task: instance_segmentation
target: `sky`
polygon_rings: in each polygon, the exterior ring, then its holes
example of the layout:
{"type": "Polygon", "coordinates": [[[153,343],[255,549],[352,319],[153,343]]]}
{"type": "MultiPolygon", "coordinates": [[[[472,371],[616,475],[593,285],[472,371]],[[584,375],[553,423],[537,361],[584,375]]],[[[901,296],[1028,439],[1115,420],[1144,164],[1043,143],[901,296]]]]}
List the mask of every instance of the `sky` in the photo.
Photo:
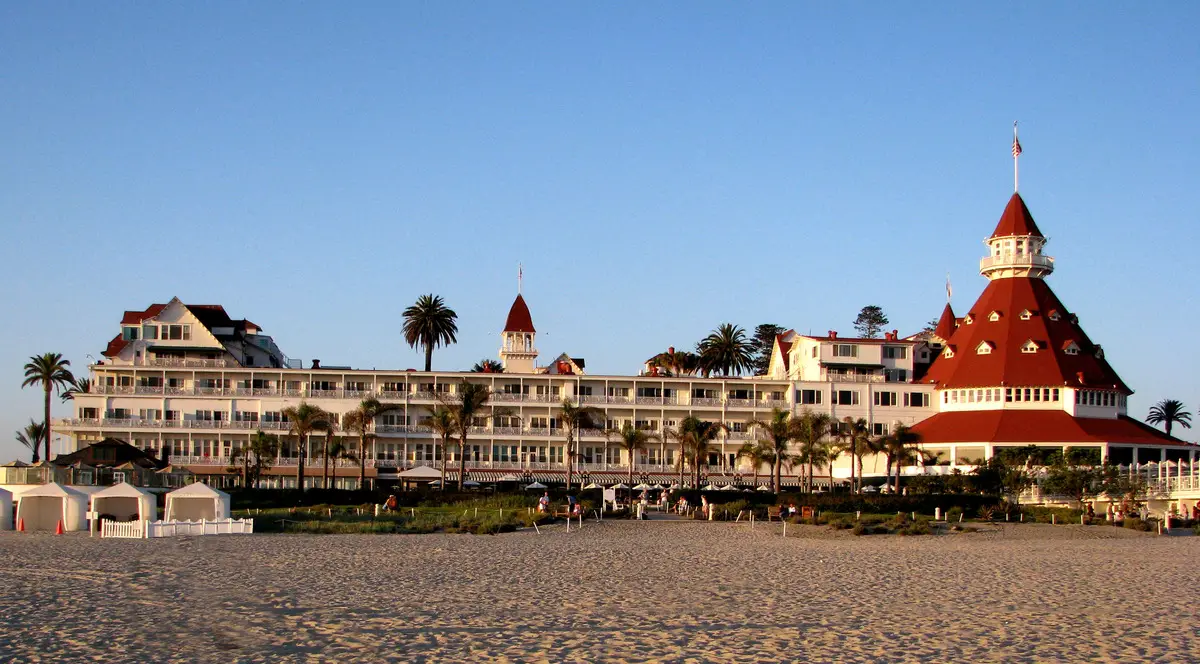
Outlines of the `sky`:
{"type": "MultiPolygon", "coordinates": [[[[0,432],[13,432],[41,414],[41,392],[20,386],[28,356],[60,351],[80,372],[117,332],[122,311],[172,299],[224,305],[230,315],[259,323],[291,358],[364,368],[420,368],[423,356],[403,343],[401,311],[423,293],[439,293],[459,315],[459,343],[434,353],[434,369],[459,371],[496,354],[521,263],[543,362],[563,352],[586,358],[590,373],[631,373],[669,345],[686,349],[722,322],[848,333],[861,306],[880,305],[902,335],[917,332],[943,308],[948,274],[956,307],[968,308],[987,282],[977,272],[984,244],[1012,192],[1011,123],[1021,121],[1021,191],[1058,262],[1049,283],[1136,393],[1129,403],[1135,417],[1163,397],[1200,405],[1197,355],[1175,339],[1200,326],[1194,291],[1200,171],[1200,5],[1189,3],[752,3],[663,3],[132,3],[0,3],[0,432]]],[[[10,433],[0,433],[0,460],[27,456],[10,433]]],[[[56,398],[55,418],[71,414],[56,398]]]]}

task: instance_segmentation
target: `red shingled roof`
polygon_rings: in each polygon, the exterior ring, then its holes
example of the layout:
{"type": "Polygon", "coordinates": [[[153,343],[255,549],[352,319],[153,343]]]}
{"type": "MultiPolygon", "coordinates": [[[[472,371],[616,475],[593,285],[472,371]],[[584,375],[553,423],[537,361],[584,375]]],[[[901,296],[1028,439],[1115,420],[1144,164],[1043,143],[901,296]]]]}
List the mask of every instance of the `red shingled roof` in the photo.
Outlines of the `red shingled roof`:
{"type": "Polygon", "coordinates": [[[911,430],[920,435],[924,444],[967,443],[1014,443],[1021,444],[1044,443],[1062,444],[1079,443],[1097,443],[1175,445],[1185,446],[1189,444],[1124,415],[1115,419],[1074,417],[1062,410],[992,410],[985,411],[945,412],[936,414],[912,426],[911,430]]]}
{"type": "Polygon", "coordinates": [[[934,330],[934,335],[945,341],[949,340],[956,328],[956,324],[957,320],[949,302],[948,301],[934,330]]]}
{"type": "Polygon", "coordinates": [[[784,341],[783,338],[784,335],[780,334],[776,336],[776,341],[779,346],[783,365],[785,371],[790,371],[790,360],[789,353],[792,346],[793,342],[784,341]]]}
{"type": "Polygon", "coordinates": [[[1118,390],[1128,394],[1132,393],[1104,358],[1082,329],[1041,278],[1013,277],[992,280],[969,312],[973,322],[961,324],[951,337],[949,347],[956,349],[953,357],[941,356],[933,363],[923,381],[944,388],[996,386],[1048,386],[1063,385],[1118,390]],[[1034,315],[1028,320],[1021,320],[1021,312],[1026,310],[1042,312],[1055,310],[1061,314],[1056,321],[1043,314],[1034,315]],[[988,354],[978,354],[976,350],[983,341],[992,341],[996,347],[988,354]],[[1067,341],[1074,341],[1079,347],[1079,354],[1069,356],[1063,349],[1067,341]],[[1020,348],[1029,340],[1033,340],[1040,349],[1034,353],[1023,353],[1020,348]],[[988,316],[991,311],[1000,311],[999,321],[989,321],[988,316]]]}
{"type": "Polygon", "coordinates": [[[1032,236],[1043,237],[1027,207],[1019,194],[1014,193],[1010,199],[991,237],[1023,236],[1027,235],[1032,236]]]}
{"type": "Polygon", "coordinates": [[[134,325],[139,324],[142,320],[156,316],[166,307],[166,304],[153,304],[144,311],[125,311],[120,324],[127,325],[134,325]]]}
{"type": "Polygon", "coordinates": [[[503,332],[521,332],[534,333],[535,329],[533,325],[530,312],[522,296],[518,294],[509,312],[503,332]]]}
{"type": "MultiPolygon", "coordinates": [[[[122,334],[117,334],[108,344],[106,350],[101,354],[107,357],[114,357],[118,355],[128,342],[123,338],[122,334]]],[[[136,313],[138,312],[126,312],[128,313],[136,313]]]]}

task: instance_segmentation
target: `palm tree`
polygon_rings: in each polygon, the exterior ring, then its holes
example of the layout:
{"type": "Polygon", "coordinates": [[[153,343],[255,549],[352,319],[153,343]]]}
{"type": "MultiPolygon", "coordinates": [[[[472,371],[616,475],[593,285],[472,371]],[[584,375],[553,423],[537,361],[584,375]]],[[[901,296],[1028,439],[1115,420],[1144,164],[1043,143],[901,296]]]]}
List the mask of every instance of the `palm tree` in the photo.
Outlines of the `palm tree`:
{"type": "Polygon", "coordinates": [[[282,410],[281,414],[290,424],[289,432],[297,437],[297,486],[300,491],[304,492],[304,482],[305,460],[307,455],[308,437],[312,431],[325,429],[334,416],[322,409],[302,401],[299,406],[290,406],[282,410]]]}
{"type": "Polygon", "coordinates": [[[278,440],[276,436],[267,434],[259,430],[250,439],[246,446],[236,447],[231,451],[230,458],[231,464],[242,463],[242,485],[243,489],[253,487],[263,471],[270,468],[275,457],[278,453],[278,440]]]}
{"type": "Polygon", "coordinates": [[[423,346],[425,350],[425,371],[431,371],[433,349],[437,346],[456,343],[456,335],[458,331],[456,323],[457,315],[454,311],[446,307],[442,297],[430,294],[420,296],[415,304],[405,309],[403,316],[405,320],[402,328],[406,342],[412,347],[423,346]]]}
{"type": "Polygon", "coordinates": [[[457,430],[454,415],[450,409],[442,406],[430,410],[430,417],[423,423],[430,427],[433,432],[441,438],[441,475],[440,490],[444,492],[446,484],[446,468],[449,440],[453,437],[457,430]]]}
{"type": "Polygon", "coordinates": [[[373,428],[374,420],[379,416],[399,408],[399,406],[390,404],[383,404],[373,396],[360,402],[359,407],[345,414],[343,418],[343,426],[346,431],[359,434],[358,458],[360,465],[359,488],[366,489],[365,470],[366,465],[368,440],[374,437],[373,428]]]}
{"type": "Polygon", "coordinates": [[[706,375],[716,371],[726,376],[738,374],[753,367],[754,354],[752,345],[747,339],[744,329],[734,324],[724,323],[697,344],[697,352],[700,358],[701,367],[706,375]]]}
{"type": "Polygon", "coordinates": [[[473,366],[471,371],[475,373],[503,373],[503,365],[499,361],[485,358],[473,366]]]}
{"type": "MultiPolygon", "coordinates": [[[[664,428],[663,435],[663,441],[669,440],[678,444],[679,448],[679,454],[675,464],[679,474],[678,485],[682,490],[684,481],[683,474],[686,461],[686,451],[690,446],[689,440],[692,434],[681,425],[678,429],[664,428]]],[[[688,422],[685,418],[684,423],[688,422]]]]}
{"type": "Polygon", "coordinates": [[[906,425],[897,424],[891,434],[883,437],[883,452],[887,457],[889,472],[894,463],[895,469],[895,479],[894,490],[898,494],[900,490],[901,467],[906,463],[913,463],[920,459],[922,454],[918,447],[921,441],[920,435],[912,431],[906,425]]]}
{"type": "Polygon", "coordinates": [[[786,410],[777,407],[772,409],[770,418],[762,420],[752,420],[749,424],[752,429],[760,429],[767,438],[761,441],[767,446],[774,460],[771,469],[771,485],[774,492],[779,492],[781,481],[781,469],[782,463],[788,453],[789,443],[796,438],[799,433],[796,422],[786,410]]]}
{"type": "Polygon", "coordinates": [[[615,436],[621,448],[626,451],[629,461],[628,480],[631,487],[633,486],[633,478],[636,452],[645,448],[648,443],[659,438],[658,434],[636,428],[626,421],[619,430],[613,429],[605,430],[606,441],[615,436]]]}
{"type": "Polygon", "coordinates": [[[1163,424],[1167,435],[1171,436],[1173,424],[1177,423],[1186,428],[1191,428],[1191,413],[1186,410],[1184,405],[1181,401],[1170,399],[1164,399],[1152,406],[1145,421],[1153,425],[1163,424]]]}
{"type": "Polygon", "coordinates": [[[39,462],[39,446],[44,435],[44,423],[38,423],[31,419],[29,424],[24,427],[24,429],[16,432],[16,440],[30,450],[32,456],[31,463],[36,464],[39,462]]]}
{"type": "Polygon", "coordinates": [[[74,379],[70,386],[62,393],[60,398],[64,403],[74,399],[75,394],[85,394],[90,393],[91,381],[86,377],[81,376],[74,379]]]}
{"type": "Polygon", "coordinates": [[[813,466],[818,462],[822,452],[821,447],[830,431],[832,420],[831,416],[825,413],[815,413],[806,409],[797,420],[796,427],[796,436],[800,444],[799,458],[807,465],[807,472],[806,485],[808,494],[813,492],[813,466]]]}
{"type": "Polygon", "coordinates": [[[51,416],[51,390],[61,391],[64,386],[73,385],[75,380],[69,368],[70,362],[63,359],[60,353],[46,353],[40,356],[31,356],[29,362],[24,366],[25,378],[22,384],[22,388],[35,385],[42,385],[44,392],[44,453],[43,457],[46,461],[50,461],[51,416]]]}
{"type": "Polygon", "coordinates": [[[857,492],[861,490],[862,480],[862,462],[863,456],[871,451],[870,444],[870,427],[866,419],[862,418],[855,419],[848,417],[843,419],[844,424],[840,431],[843,438],[843,449],[851,455],[851,492],[857,492]]]}
{"type": "Polygon", "coordinates": [[[590,428],[593,424],[593,416],[598,415],[601,411],[595,407],[576,405],[568,398],[563,400],[557,412],[559,423],[565,432],[566,444],[565,454],[566,460],[566,487],[569,492],[571,486],[573,461],[575,454],[575,437],[580,428],[590,428]]]}
{"type": "Polygon", "coordinates": [[[686,351],[676,351],[673,347],[655,357],[652,361],[653,366],[663,369],[670,375],[677,376],[693,375],[700,369],[700,357],[694,353],[686,351]]]}
{"type": "Polygon", "coordinates": [[[466,445],[471,426],[476,426],[476,420],[488,421],[494,415],[484,410],[492,392],[487,385],[469,382],[464,379],[459,385],[454,399],[447,399],[442,405],[446,406],[452,414],[458,439],[459,457],[459,467],[458,488],[462,492],[466,476],[466,445]]]}
{"type": "Polygon", "coordinates": [[[747,460],[752,464],[754,477],[753,481],[756,489],[760,466],[766,464],[773,469],[777,458],[773,446],[770,441],[764,440],[746,443],[737,451],[737,458],[747,460]]]}
{"type": "Polygon", "coordinates": [[[711,445],[723,431],[728,431],[729,427],[723,423],[718,423],[703,421],[693,416],[689,416],[680,422],[681,441],[683,445],[681,453],[690,452],[692,465],[695,476],[695,488],[700,486],[701,465],[707,465],[707,458],[711,445]]]}
{"type": "Polygon", "coordinates": [[[331,456],[334,456],[334,447],[342,445],[335,442],[337,425],[332,417],[320,425],[318,429],[324,432],[322,449],[323,465],[323,489],[329,489],[329,473],[331,456]]]}

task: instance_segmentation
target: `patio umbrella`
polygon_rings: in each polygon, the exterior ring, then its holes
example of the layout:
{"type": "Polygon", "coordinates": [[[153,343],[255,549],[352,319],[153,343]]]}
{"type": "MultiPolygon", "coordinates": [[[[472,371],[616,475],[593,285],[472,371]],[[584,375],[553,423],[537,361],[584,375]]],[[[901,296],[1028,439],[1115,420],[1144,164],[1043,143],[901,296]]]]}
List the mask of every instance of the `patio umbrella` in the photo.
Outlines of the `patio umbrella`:
{"type": "Polygon", "coordinates": [[[746,488],[742,490],[743,492],[752,493],[755,491],[749,488],[746,488]]]}
{"type": "Polygon", "coordinates": [[[757,491],[767,492],[771,492],[771,488],[769,486],[765,485],[760,485],[757,487],[757,491]]]}
{"type": "Polygon", "coordinates": [[[879,491],[878,487],[872,486],[867,486],[862,488],[863,493],[874,493],[879,491]]]}
{"type": "Polygon", "coordinates": [[[678,490],[681,486],[677,483],[673,483],[668,487],[668,490],[678,490]]]}
{"type": "Polygon", "coordinates": [[[736,487],[732,485],[726,485],[722,487],[719,489],[722,491],[737,491],[736,487]]]}
{"type": "Polygon", "coordinates": [[[585,490],[602,489],[603,487],[595,483],[590,483],[582,488],[585,490]]]}
{"type": "Polygon", "coordinates": [[[629,487],[623,483],[619,483],[617,484],[612,486],[611,488],[616,489],[629,489],[629,487]]]}
{"type": "Polygon", "coordinates": [[[666,488],[664,485],[660,484],[654,484],[652,488],[656,490],[662,490],[666,488]]]}
{"type": "Polygon", "coordinates": [[[527,490],[538,490],[547,489],[546,485],[536,481],[535,481],[524,487],[527,490]]]}
{"type": "Polygon", "coordinates": [[[654,488],[649,485],[644,483],[641,483],[633,487],[633,490],[641,491],[646,490],[650,490],[654,488]]]}
{"type": "Polygon", "coordinates": [[[703,491],[714,491],[718,489],[711,484],[707,484],[701,487],[702,492],[703,491]]]}
{"type": "Polygon", "coordinates": [[[480,483],[475,481],[469,480],[463,483],[464,488],[465,487],[476,487],[480,486],[480,483]]]}

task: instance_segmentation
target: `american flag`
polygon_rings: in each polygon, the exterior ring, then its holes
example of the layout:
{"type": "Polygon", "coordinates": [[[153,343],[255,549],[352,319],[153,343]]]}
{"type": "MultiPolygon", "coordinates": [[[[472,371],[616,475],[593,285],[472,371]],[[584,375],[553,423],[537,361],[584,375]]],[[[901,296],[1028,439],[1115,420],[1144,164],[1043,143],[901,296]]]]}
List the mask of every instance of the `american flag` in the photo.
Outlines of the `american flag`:
{"type": "Polygon", "coordinates": [[[1016,158],[1022,153],[1022,149],[1018,139],[1014,134],[1014,138],[1012,146],[1012,153],[1014,158],[1016,158]]]}

